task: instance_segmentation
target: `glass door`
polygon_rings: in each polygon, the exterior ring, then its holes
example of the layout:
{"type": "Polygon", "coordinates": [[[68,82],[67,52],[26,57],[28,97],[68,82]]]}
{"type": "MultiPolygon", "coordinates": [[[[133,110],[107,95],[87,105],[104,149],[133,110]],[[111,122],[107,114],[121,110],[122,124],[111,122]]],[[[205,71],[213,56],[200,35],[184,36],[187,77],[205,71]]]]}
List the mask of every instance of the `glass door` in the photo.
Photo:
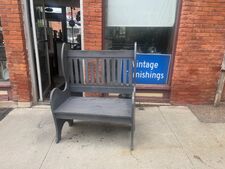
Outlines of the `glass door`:
{"type": "Polygon", "coordinates": [[[47,31],[47,27],[45,15],[45,9],[44,0],[34,0],[32,5],[32,2],[31,5],[31,12],[33,29],[34,43],[35,47],[36,65],[37,73],[38,77],[38,81],[40,101],[43,101],[43,99],[46,95],[50,89],[51,85],[51,77],[50,72],[49,57],[48,46],[47,31]]]}

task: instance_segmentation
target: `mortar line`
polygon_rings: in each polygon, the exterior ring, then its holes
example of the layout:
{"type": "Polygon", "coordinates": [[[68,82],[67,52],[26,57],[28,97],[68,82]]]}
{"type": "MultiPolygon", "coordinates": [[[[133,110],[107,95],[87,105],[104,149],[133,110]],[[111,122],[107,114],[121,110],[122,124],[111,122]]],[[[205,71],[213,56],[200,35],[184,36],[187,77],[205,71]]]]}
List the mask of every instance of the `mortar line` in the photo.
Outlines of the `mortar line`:
{"type": "Polygon", "coordinates": [[[166,118],[163,114],[159,106],[158,108],[160,113],[166,124],[170,131],[174,134],[175,138],[182,149],[183,153],[185,154],[193,168],[196,169],[191,159],[185,149],[183,145],[179,139],[176,133],[175,132],[169,124],[166,118]]]}
{"type": "Polygon", "coordinates": [[[48,150],[45,155],[43,159],[39,168],[40,169],[41,169],[43,165],[45,160],[46,160],[48,153],[49,153],[55,139],[56,138],[53,138],[51,143],[48,149],[48,150]]]}

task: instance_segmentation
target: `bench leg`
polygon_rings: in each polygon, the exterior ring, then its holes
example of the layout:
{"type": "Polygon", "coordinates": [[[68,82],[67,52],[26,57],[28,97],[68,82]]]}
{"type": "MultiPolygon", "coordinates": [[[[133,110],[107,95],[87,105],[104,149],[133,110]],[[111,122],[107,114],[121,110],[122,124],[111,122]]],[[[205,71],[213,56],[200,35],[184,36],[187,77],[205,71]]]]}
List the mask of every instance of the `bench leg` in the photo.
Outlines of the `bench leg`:
{"type": "Polygon", "coordinates": [[[132,151],[134,148],[134,125],[132,125],[131,128],[131,137],[130,150],[132,151]]]}
{"type": "Polygon", "coordinates": [[[61,136],[62,128],[66,120],[60,119],[55,119],[56,134],[56,143],[59,143],[60,139],[61,141],[61,136]]]}

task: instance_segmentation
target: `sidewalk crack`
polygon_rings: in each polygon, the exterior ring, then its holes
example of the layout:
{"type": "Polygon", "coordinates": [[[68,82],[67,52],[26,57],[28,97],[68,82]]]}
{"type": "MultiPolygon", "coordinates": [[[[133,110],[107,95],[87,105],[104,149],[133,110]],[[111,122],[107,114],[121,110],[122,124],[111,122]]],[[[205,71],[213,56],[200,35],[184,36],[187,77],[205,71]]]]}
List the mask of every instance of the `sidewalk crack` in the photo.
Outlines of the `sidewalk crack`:
{"type": "Polygon", "coordinates": [[[43,165],[45,160],[46,160],[48,153],[49,153],[55,139],[56,138],[53,138],[47,152],[46,153],[43,159],[39,168],[40,169],[41,169],[43,165]]]}

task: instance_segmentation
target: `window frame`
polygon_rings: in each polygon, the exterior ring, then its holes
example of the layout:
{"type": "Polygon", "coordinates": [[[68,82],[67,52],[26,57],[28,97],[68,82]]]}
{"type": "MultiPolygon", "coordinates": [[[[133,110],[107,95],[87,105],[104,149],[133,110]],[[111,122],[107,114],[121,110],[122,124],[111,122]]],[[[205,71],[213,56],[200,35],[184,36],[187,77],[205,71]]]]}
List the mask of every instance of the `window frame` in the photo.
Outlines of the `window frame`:
{"type": "MultiPolygon", "coordinates": [[[[177,0],[176,12],[174,28],[172,32],[172,44],[171,42],[172,48],[170,64],[168,80],[168,83],[166,84],[160,85],[162,84],[156,85],[148,84],[150,85],[138,84],[136,85],[138,89],[156,90],[163,91],[170,91],[171,87],[172,79],[174,64],[175,57],[177,44],[178,36],[180,21],[181,14],[182,8],[183,0],[177,0]]],[[[107,17],[107,13],[108,7],[106,1],[104,1],[102,2],[103,10],[103,15],[102,34],[102,48],[105,49],[105,42],[106,26],[107,20],[106,22],[107,17]]]]}

